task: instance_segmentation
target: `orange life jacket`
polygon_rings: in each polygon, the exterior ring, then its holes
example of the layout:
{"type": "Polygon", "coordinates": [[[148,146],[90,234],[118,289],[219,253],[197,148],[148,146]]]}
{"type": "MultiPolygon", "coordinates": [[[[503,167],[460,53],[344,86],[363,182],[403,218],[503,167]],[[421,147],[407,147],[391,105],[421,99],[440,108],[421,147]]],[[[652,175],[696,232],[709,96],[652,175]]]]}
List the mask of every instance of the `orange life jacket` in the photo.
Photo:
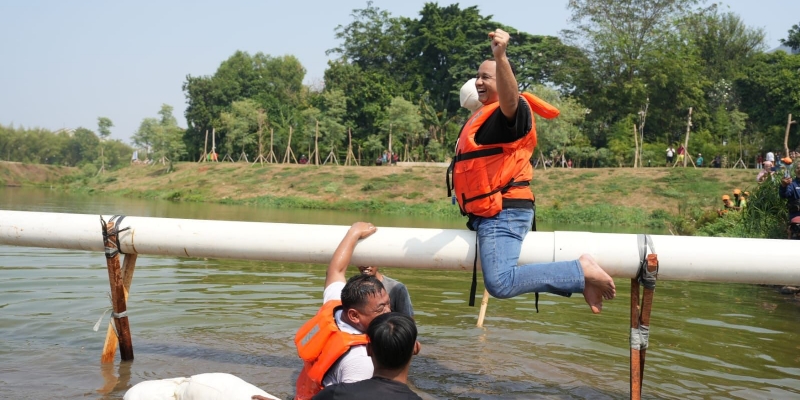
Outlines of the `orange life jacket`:
{"type": "Polygon", "coordinates": [[[299,357],[304,360],[304,366],[298,377],[296,385],[296,400],[306,400],[310,399],[323,388],[322,382],[325,375],[332,365],[353,346],[368,344],[368,337],[364,334],[353,334],[342,332],[337,326],[334,315],[337,307],[341,306],[341,300],[332,300],[325,303],[314,317],[302,326],[295,335],[294,341],[297,348],[299,357]]]}
{"type": "MultiPolygon", "coordinates": [[[[535,200],[533,194],[528,187],[532,179],[533,169],[530,160],[537,142],[533,112],[549,119],[554,118],[560,113],[558,109],[530,93],[521,93],[531,111],[531,130],[524,136],[514,142],[482,145],[475,142],[475,135],[483,124],[499,106],[499,102],[482,106],[469,118],[460,133],[454,158],[447,172],[453,174],[452,189],[463,213],[484,217],[496,216],[502,209],[503,199],[535,200]]],[[[448,176],[448,196],[452,196],[450,180],[448,176]]]]}

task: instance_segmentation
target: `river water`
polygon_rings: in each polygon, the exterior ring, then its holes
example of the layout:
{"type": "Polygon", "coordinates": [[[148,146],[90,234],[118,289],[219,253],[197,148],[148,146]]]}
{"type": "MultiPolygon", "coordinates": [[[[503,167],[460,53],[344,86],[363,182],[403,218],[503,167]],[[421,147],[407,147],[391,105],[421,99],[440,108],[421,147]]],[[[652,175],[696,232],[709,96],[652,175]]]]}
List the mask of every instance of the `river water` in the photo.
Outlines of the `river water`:
{"type": "MultiPolygon", "coordinates": [[[[297,328],[315,313],[320,305],[325,266],[319,265],[139,256],[128,305],[135,360],[104,365],[99,362],[108,314],[97,333],[91,328],[109,306],[109,283],[102,253],[0,246],[0,399],[51,398],[118,399],[136,382],[211,372],[230,372],[281,398],[290,398],[301,365],[291,341],[297,328]]],[[[579,295],[569,299],[543,294],[539,314],[534,311],[532,295],[506,300],[490,300],[484,329],[475,327],[479,308],[467,307],[470,273],[391,268],[382,271],[408,285],[419,326],[422,351],[412,362],[410,385],[425,399],[596,399],[629,398],[629,281],[617,279],[618,299],[607,303],[601,315],[592,315],[579,295]]],[[[644,383],[644,398],[689,399],[724,398],[800,398],[800,304],[772,288],[753,285],[695,283],[660,281],[656,290],[644,383]]],[[[367,215],[356,213],[277,210],[250,207],[135,200],[117,197],[64,195],[50,190],[0,187],[0,209],[162,217],[349,225],[360,218],[382,226],[462,228],[464,220],[367,215]]],[[[608,232],[607,227],[557,227],[561,230],[589,229],[608,232]]]]}

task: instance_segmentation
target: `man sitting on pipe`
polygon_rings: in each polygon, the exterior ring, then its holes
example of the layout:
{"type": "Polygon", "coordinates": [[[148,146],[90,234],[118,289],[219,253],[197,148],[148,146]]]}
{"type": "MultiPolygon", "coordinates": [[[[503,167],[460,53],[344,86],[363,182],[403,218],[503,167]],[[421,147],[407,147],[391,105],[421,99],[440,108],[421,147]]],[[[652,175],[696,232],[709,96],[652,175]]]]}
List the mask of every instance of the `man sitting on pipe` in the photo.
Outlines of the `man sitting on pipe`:
{"type": "Polygon", "coordinates": [[[296,384],[296,400],[308,400],[325,386],[346,382],[356,382],[371,378],[373,374],[373,364],[367,352],[366,345],[369,341],[364,333],[372,320],[378,316],[390,312],[389,297],[382,284],[376,277],[367,275],[357,275],[346,281],[345,274],[357,242],[371,235],[376,231],[376,227],[370,223],[358,222],[352,225],[335,251],[327,270],[323,298],[323,306],[313,318],[299,329],[295,337],[295,341],[299,355],[305,362],[296,384]]]}

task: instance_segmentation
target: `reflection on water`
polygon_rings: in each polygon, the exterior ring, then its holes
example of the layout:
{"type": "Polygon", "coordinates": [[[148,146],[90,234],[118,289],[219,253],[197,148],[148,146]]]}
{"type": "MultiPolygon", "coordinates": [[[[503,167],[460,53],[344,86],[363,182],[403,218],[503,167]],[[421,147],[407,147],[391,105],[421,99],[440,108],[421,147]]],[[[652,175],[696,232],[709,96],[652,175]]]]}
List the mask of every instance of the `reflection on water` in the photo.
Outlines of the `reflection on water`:
{"type": "MultiPolygon", "coordinates": [[[[292,344],[293,333],[319,306],[325,266],[301,264],[139,257],[131,291],[129,309],[135,361],[102,365],[98,363],[106,330],[92,331],[93,325],[109,305],[107,274],[103,254],[63,250],[0,247],[0,391],[0,398],[76,397],[117,399],[139,381],[228,371],[282,398],[290,398],[301,365],[292,344]]],[[[484,330],[475,327],[477,308],[468,308],[469,273],[395,269],[383,271],[408,285],[417,315],[423,349],[412,365],[411,385],[427,399],[628,398],[629,340],[629,293],[627,281],[618,280],[619,295],[599,316],[591,315],[580,297],[542,296],[539,315],[533,309],[533,295],[490,301],[484,330]]],[[[800,395],[799,306],[768,287],[663,281],[656,290],[644,385],[645,398],[796,398],[800,395]]],[[[357,214],[274,211],[243,207],[141,201],[115,198],[79,198],[38,191],[0,189],[0,208],[169,217],[342,224],[365,218],[381,225],[461,228],[463,221],[380,217],[357,214]]]]}

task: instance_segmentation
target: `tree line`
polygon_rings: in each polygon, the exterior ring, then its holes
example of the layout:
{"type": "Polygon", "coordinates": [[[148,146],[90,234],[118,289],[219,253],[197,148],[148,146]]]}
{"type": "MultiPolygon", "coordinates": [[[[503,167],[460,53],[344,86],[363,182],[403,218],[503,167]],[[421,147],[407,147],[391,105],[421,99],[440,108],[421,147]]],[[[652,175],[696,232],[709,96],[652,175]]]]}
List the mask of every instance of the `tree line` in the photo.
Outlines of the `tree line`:
{"type": "MultiPolygon", "coordinates": [[[[571,158],[579,166],[663,165],[665,147],[683,142],[690,131],[689,153],[751,163],[759,152],[782,150],[788,113],[800,114],[800,55],[780,51],[767,53],[764,30],[747,26],[738,15],[699,0],[572,0],[567,3],[571,14],[570,28],[559,37],[534,35],[499,22],[475,7],[426,3],[416,18],[396,17],[368,2],[365,8],[353,10],[350,22],[336,27],[334,33],[340,44],[327,52],[337,57],[328,63],[323,82],[304,86],[305,69],[296,57],[238,51],[223,62],[212,76],[187,76],[182,85],[187,101],[185,130],[162,108],[158,118],[145,118],[134,136],[134,143],[153,152],[150,158],[163,161],[196,160],[211,147],[205,143],[210,132],[220,157],[253,159],[273,151],[278,161],[287,158],[287,150],[308,156],[312,163],[332,155],[344,159],[349,147],[365,163],[391,148],[403,160],[444,161],[451,156],[460,127],[469,115],[459,104],[458,89],[475,74],[480,63],[491,55],[486,34],[498,27],[512,33],[508,52],[522,90],[531,91],[562,109],[561,117],[551,121],[537,120],[539,144],[535,158],[571,158]]],[[[783,44],[800,51],[800,26],[792,26],[783,44]]],[[[795,127],[791,128],[790,147],[800,146],[795,127]]]]}

